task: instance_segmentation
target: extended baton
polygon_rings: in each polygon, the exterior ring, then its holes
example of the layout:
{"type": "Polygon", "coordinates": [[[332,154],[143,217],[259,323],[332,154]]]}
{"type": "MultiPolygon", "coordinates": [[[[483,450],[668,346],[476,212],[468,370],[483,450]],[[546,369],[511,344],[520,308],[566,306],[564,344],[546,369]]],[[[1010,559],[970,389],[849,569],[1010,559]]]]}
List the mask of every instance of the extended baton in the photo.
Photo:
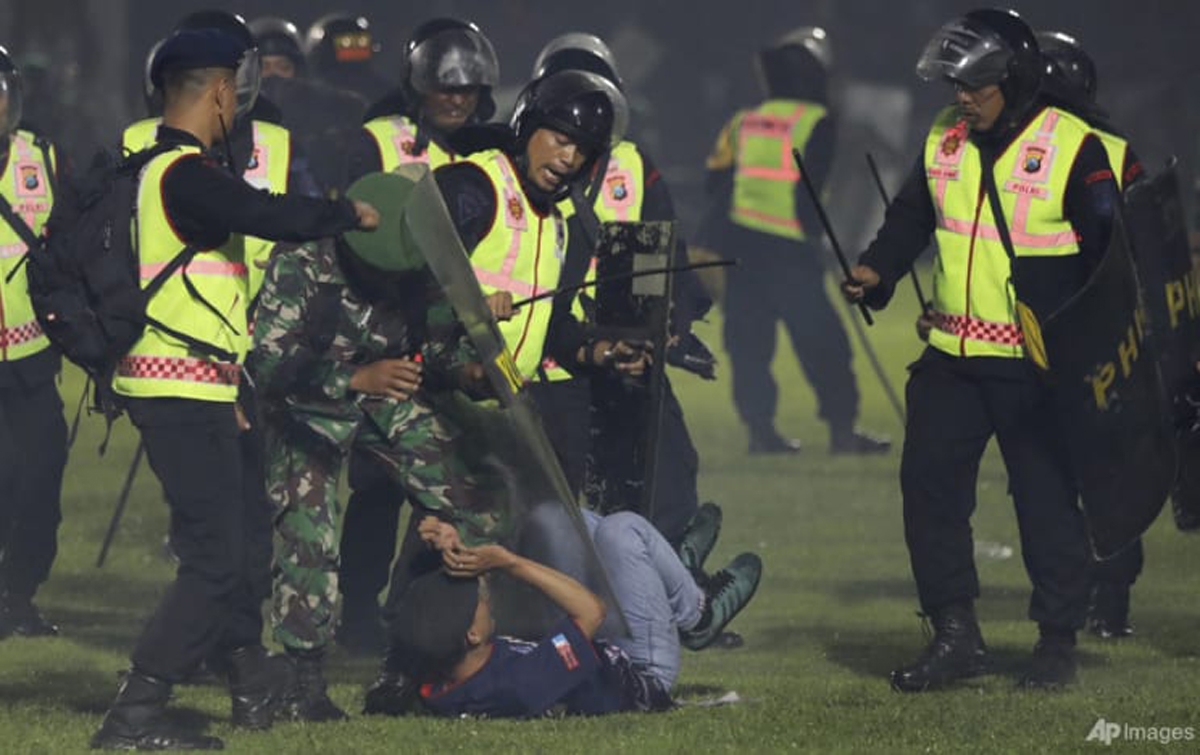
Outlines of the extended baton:
{"type": "MultiPolygon", "coordinates": [[[[807,191],[813,202],[831,245],[839,262],[847,283],[855,282],[847,259],[837,239],[832,226],[821,201],[818,193],[809,176],[800,149],[793,148],[792,153],[795,162],[807,191]]],[[[873,325],[873,319],[864,302],[860,301],[857,308],[868,325],[873,325]]]]}
{"type": "MultiPolygon", "coordinates": [[[[885,208],[890,207],[891,201],[884,186],[879,170],[872,154],[868,152],[866,158],[873,177],[885,206],[885,208]]],[[[910,268],[910,274],[918,301],[922,309],[922,311],[928,313],[932,307],[930,303],[925,297],[919,279],[915,265],[910,268]]]]}
{"type": "Polygon", "coordinates": [[[674,273],[720,266],[732,266],[738,263],[734,260],[717,260],[694,263],[690,263],[686,265],[635,271],[608,276],[591,281],[548,291],[533,296],[513,303],[513,308],[518,308],[525,305],[566,293],[624,279],[630,279],[652,275],[674,273]]]}
{"type": "Polygon", "coordinates": [[[97,559],[96,566],[98,568],[104,565],[109,549],[114,539],[128,501],[135,478],[144,454],[144,442],[139,442],[133,459],[128,471],[100,551],[97,559]]]}

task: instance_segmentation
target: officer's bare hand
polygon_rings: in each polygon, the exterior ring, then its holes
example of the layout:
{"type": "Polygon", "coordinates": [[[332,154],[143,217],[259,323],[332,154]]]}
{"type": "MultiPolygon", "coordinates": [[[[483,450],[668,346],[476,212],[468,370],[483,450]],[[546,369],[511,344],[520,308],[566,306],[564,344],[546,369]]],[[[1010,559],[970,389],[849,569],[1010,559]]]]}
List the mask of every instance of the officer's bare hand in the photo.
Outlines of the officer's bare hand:
{"type": "Polygon", "coordinates": [[[350,388],[360,393],[375,396],[383,396],[403,401],[408,399],[419,389],[422,378],[422,365],[408,358],[380,360],[358,368],[350,380],[350,388]]]}
{"type": "Polygon", "coordinates": [[[425,516],[418,525],[418,533],[422,541],[436,550],[445,552],[461,548],[462,546],[457,530],[454,526],[433,516],[425,516]]]}
{"type": "Polygon", "coordinates": [[[934,326],[935,322],[932,312],[924,311],[918,318],[916,322],[916,329],[919,339],[928,343],[930,333],[934,326]]]}
{"type": "Polygon", "coordinates": [[[358,218],[358,229],[372,231],[378,228],[380,221],[380,215],[376,208],[368,203],[357,200],[353,200],[354,209],[358,218]]]}
{"type": "Polygon", "coordinates": [[[452,575],[465,577],[474,576],[498,569],[505,569],[511,567],[516,560],[515,556],[501,545],[491,544],[472,548],[464,547],[444,554],[443,561],[447,569],[452,575]]]}
{"type": "Polygon", "coordinates": [[[514,316],[516,311],[513,305],[514,301],[512,293],[507,291],[497,291],[487,296],[485,300],[494,318],[499,321],[506,321],[511,320],[514,316]]]}
{"type": "Polygon", "coordinates": [[[873,269],[864,265],[858,265],[851,269],[850,279],[845,281],[840,285],[844,297],[851,303],[857,303],[861,301],[869,290],[876,288],[881,283],[881,276],[873,269]]]}
{"type": "Polygon", "coordinates": [[[610,368],[623,375],[634,377],[641,377],[653,364],[653,344],[648,341],[633,341],[619,340],[614,343],[606,341],[601,341],[596,344],[593,356],[595,363],[610,368]]]}

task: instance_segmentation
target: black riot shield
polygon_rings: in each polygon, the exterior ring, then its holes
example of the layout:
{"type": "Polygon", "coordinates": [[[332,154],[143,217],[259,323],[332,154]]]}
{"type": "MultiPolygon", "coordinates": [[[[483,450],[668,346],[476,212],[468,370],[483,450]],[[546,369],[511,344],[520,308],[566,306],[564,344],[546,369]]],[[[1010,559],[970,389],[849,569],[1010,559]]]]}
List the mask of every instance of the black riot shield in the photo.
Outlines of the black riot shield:
{"type": "Polygon", "coordinates": [[[669,310],[672,282],[670,274],[652,275],[629,279],[621,275],[670,267],[675,241],[674,222],[612,222],[603,224],[596,247],[596,276],[601,283],[595,293],[595,326],[600,337],[651,343],[654,364],[642,378],[620,377],[609,374],[594,376],[591,382],[591,437],[584,491],[590,504],[604,514],[631,509],[652,520],[658,443],[662,420],[669,310]]]}
{"type": "Polygon", "coordinates": [[[1109,250],[1085,287],[1041,325],[1041,343],[1027,319],[1023,324],[1032,354],[1041,346],[1051,374],[1056,407],[1079,491],[1095,556],[1108,559],[1141,535],[1157,517],[1168,495],[1177,467],[1176,443],[1166,410],[1167,400],[1147,328],[1147,319],[1120,216],[1116,218],[1109,250]]]}
{"type": "MultiPolygon", "coordinates": [[[[404,225],[467,334],[481,362],[492,397],[485,400],[469,400],[460,392],[440,406],[459,433],[459,449],[489,485],[488,492],[513,520],[514,528],[504,543],[521,554],[570,574],[598,593],[608,605],[610,631],[627,633],[621,606],[594,551],[584,517],[569,487],[520,375],[491,314],[433,175],[420,167],[408,167],[407,171],[423,171],[405,210],[404,225]]],[[[500,630],[525,636],[544,633],[556,615],[542,596],[510,580],[501,580],[493,586],[493,604],[500,630]]]]}
{"type": "Polygon", "coordinates": [[[1191,258],[1177,173],[1173,161],[1163,173],[1133,185],[1126,194],[1126,214],[1135,265],[1145,296],[1152,336],[1166,389],[1176,423],[1180,460],[1179,474],[1171,493],[1175,521],[1180,530],[1200,529],[1200,448],[1189,429],[1194,409],[1187,399],[1188,389],[1196,380],[1195,364],[1200,358],[1200,280],[1191,258]]]}

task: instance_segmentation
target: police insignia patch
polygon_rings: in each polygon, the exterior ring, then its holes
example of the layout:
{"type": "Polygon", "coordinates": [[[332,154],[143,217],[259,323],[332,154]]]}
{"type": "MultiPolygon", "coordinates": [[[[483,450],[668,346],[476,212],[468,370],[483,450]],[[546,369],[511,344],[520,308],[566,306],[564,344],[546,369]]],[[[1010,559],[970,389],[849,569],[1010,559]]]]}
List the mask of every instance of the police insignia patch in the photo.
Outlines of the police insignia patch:
{"type": "Polygon", "coordinates": [[[1026,147],[1026,152],[1022,162],[1023,170],[1028,173],[1036,173],[1041,169],[1043,161],[1045,157],[1045,150],[1034,146],[1026,147]]]}
{"type": "Polygon", "coordinates": [[[36,190],[40,185],[40,179],[39,172],[36,166],[21,166],[21,179],[25,189],[30,190],[36,190]]]}
{"type": "Polygon", "coordinates": [[[625,199],[628,195],[628,191],[625,182],[623,178],[618,178],[610,181],[610,189],[613,199],[620,201],[625,199]]]}
{"type": "Polygon", "coordinates": [[[523,217],[523,209],[519,199],[513,195],[509,195],[507,198],[507,209],[510,216],[513,220],[519,222],[523,217]]]}
{"type": "Polygon", "coordinates": [[[414,155],[415,143],[413,140],[406,140],[401,143],[400,148],[402,153],[408,155],[414,155]]]}
{"type": "Polygon", "coordinates": [[[247,170],[254,170],[258,168],[259,164],[259,148],[256,146],[253,151],[247,166],[247,170]]]}

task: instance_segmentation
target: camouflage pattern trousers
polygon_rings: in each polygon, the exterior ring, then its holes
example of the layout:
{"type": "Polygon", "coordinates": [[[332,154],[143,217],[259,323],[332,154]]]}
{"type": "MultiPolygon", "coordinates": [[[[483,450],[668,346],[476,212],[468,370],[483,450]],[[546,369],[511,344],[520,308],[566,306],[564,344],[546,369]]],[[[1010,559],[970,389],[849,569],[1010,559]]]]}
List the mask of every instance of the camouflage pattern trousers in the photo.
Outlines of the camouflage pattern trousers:
{"type": "MultiPolygon", "coordinates": [[[[295,426],[281,429],[267,422],[267,494],[274,508],[277,537],[275,554],[272,614],[275,639],[287,648],[305,650],[322,648],[333,639],[338,617],[339,523],[342,511],[336,491],[346,451],[295,426]]],[[[408,413],[390,430],[391,442],[370,423],[364,423],[353,444],[370,455],[398,486],[397,496],[413,501],[416,512],[443,512],[456,519],[456,489],[461,489],[469,478],[456,459],[454,434],[429,407],[411,401],[400,405],[408,413]]]]}

